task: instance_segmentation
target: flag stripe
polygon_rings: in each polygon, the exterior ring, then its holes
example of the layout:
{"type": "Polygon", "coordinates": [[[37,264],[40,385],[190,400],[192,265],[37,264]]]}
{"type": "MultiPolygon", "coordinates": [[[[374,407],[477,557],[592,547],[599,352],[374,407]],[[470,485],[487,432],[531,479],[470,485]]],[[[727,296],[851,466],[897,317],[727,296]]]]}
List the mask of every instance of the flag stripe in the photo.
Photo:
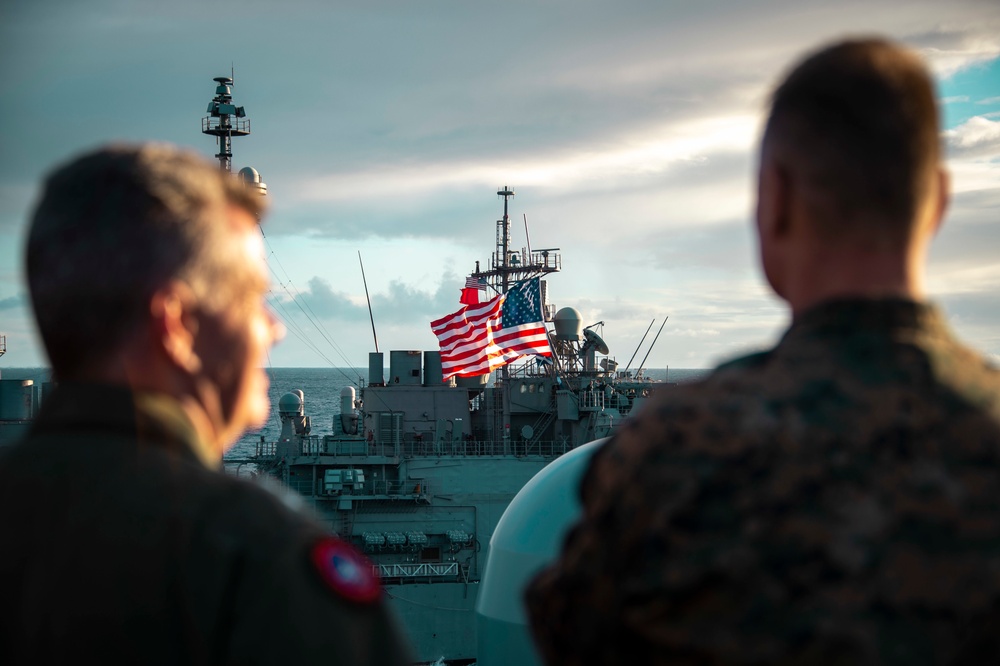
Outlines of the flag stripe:
{"type": "Polygon", "coordinates": [[[538,277],[512,286],[509,292],[477,305],[469,305],[454,313],[431,322],[431,327],[439,342],[444,380],[454,376],[471,376],[482,375],[528,354],[552,356],[541,311],[538,277]]]}

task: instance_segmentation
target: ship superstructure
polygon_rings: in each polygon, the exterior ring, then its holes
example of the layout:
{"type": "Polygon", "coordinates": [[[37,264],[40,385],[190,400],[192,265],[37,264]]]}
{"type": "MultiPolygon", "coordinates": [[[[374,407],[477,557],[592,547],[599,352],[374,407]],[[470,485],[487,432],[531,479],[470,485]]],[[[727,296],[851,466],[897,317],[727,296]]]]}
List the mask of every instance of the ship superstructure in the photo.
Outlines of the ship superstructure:
{"type": "MultiPolygon", "coordinates": [[[[585,443],[611,434],[627,415],[649,395],[657,383],[618,370],[606,344],[591,327],[584,328],[575,308],[556,308],[544,298],[543,306],[553,357],[531,357],[488,375],[443,379],[439,351],[390,351],[387,376],[382,352],[371,352],[366,383],[341,390],[341,411],[329,434],[314,433],[301,391],[286,393],[278,405],[283,430],[277,442],[260,441],[252,458],[227,460],[229,464],[254,463],[260,472],[277,478],[306,499],[331,529],[370,557],[422,660],[433,661],[443,656],[452,664],[476,660],[475,601],[493,530],[510,501],[529,479],[558,456],[585,443]]],[[[562,261],[557,250],[511,252],[508,223],[498,221],[498,249],[487,271],[474,271],[470,277],[481,279],[500,292],[518,280],[559,271],[562,261]]],[[[505,218],[510,189],[497,192],[504,198],[505,218]]]]}

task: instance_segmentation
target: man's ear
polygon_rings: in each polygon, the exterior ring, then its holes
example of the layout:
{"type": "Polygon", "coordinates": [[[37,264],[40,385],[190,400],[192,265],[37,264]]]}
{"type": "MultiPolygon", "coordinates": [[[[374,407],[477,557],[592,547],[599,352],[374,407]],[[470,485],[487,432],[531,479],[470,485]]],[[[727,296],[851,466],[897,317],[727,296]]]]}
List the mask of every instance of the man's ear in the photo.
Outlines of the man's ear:
{"type": "Polygon", "coordinates": [[[200,371],[202,363],[195,350],[195,341],[198,329],[198,321],[194,307],[196,300],[190,288],[182,282],[174,281],[156,292],[150,302],[150,311],[154,341],[166,357],[177,366],[189,374],[194,374],[200,371]]]}

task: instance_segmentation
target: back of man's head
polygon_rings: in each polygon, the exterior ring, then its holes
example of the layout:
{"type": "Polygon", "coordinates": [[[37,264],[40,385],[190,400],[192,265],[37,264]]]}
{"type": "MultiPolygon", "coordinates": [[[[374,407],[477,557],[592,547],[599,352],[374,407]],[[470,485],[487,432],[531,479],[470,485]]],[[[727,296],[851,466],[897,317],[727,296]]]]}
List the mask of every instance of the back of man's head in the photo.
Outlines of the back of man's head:
{"type": "Polygon", "coordinates": [[[939,122],[934,85],[924,65],[914,53],[888,41],[876,38],[847,41],[822,49],[800,63],[774,92],[762,149],[794,176],[819,231],[832,238],[859,232],[870,237],[873,231],[896,242],[908,240],[927,194],[934,185],[940,158],[939,122]]]}
{"type": "Polygon", "coordinates": [[[259,215],[261,200],[248,194],[230,177],[197,155],[166,145],[151,144],[136,146],[112,146],[81,156],[49,175],[32,221],[26,251],[27,277],[35,316],[55,376],[61,379],[84,378],[108,359],[133,335],[147,315],[151,296],[171,280],[183,281],[202,299],[224,301],[231,277],[222,227],[226,208],[233,205],[259,215]]]}

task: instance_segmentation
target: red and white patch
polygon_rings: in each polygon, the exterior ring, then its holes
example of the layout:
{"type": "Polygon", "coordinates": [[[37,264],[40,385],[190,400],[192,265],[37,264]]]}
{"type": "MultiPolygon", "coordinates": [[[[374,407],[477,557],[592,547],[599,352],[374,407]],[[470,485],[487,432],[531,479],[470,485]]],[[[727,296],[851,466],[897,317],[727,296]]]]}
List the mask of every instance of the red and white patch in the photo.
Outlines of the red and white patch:
{"type": "Polygon", "coordinates": [[[334,537],[326,537],[318,541],[311,549],[310,558],[323,581],[339,596],[354,602],[368,604],[377,601],[381,594],[380,583],[372,568],[372,564],[352,547],[348,544],[334,537]]]}

